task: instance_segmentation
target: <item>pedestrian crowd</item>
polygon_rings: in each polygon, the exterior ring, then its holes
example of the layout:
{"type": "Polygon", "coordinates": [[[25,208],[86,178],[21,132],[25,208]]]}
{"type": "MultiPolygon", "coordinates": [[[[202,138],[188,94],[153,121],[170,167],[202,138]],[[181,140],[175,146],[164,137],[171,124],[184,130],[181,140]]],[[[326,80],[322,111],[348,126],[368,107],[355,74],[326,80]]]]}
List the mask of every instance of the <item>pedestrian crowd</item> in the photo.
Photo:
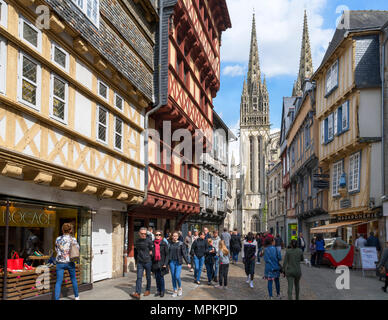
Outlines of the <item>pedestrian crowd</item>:
{"type": "MultiPolygon", "coordinates": [[[[304,260],[304,252],[307,247],[310,251],[311,256],[310,260],[311,266],[320,268],[325,251],[325,241],[321,234],[313,238],[309,245],[305,240],[302,233],[296,238],[291,241],[285,252],[283,259],[281,250],[285,248],[283,240],[279,234],[274,237],[271,232],[267,232],[254,234],[250,232],[245,236],[240,235],[236,228],[233,232],[224,229],[220,236],[217,230],[210,232],[208,228],[203,228],[203,231],[195,230],[189,231],[184,239],[181,231],[169,232],[164,233],[158,230],[154,233],[152,229],[140,228],[139,237],[135,244],[135,258],[137,269],[136,291],[130,295],[133,299],[141,299],[142,280],[144,272],[146,276],[146,289],[143,295],[146,296],[150,295],[151,283],[151,273],[155,276],[157,289],[155,296],[165,297],[165,276],[170,273],[173,290],[172,297],[182,296],[183,292],[181,274],[183,264],[185,264],[193,274],[193,280],[197,285],[201,285],[201,274],[206,271],[207,285],[227,289],[228,281],[229,263],[237,264],[241,253],[242,260],[247,278],[246,282],[252,289],[254,286],[255,264],[260,264],[263,259],[265,264],[263,279],[267,281],[267,286],[269,299],[274,299],[273,286],[275,284],[276,298],[280,299],[280,276],[286,277],[288,285],[288,299],[293,300],[293,292],[295,287],[295,299],[299,301],[300,293],[300,281],[302,274],[300,265],[304,260]]],[[[359,236],[355,246],[368,245],[380,248],[372,234],[367,241],[359,236]]],[[[378,266],[385,274],[388,262],[388,252],[386,248],[378,266]]],[[[387,281],[382,289],[387,292],[387,281]]]]}

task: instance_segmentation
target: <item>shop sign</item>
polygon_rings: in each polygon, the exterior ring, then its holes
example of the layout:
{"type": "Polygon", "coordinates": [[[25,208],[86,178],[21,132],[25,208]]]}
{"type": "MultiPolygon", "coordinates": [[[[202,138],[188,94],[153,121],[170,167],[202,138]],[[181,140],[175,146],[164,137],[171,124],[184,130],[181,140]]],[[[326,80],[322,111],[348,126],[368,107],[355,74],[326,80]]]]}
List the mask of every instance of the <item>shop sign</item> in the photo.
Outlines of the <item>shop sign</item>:
{"type": "Polygon", "coordinates": [[[373,219],[378,218],[382,216],[382,212],[380,210],[379,212],[367,213],[362,213],[350,215],[342,216],[338,216],[337,220],[340,221],[358,220],[367,219],[373,219]]]}
{"type": "Polygon", "coordinates": [[[341,200],[340,203],[340,208],[342,209],[346,208],[350,208],[351,206],[351,200],[349,199],[343,199],[345,200],[341,200]]]}
{"type": "Polygon", "coordinates": [[[377,251],[375,247],[363,247],[365,248],[360,248],[361,261],[363,270],[375,270],[376,268],[376,264],[374,263],[378,261],[377,252],[377,251]]]}
{"type": "MultiPolygon", "coordinates": [[[[54,227],[56,219],[55,211],[52,211],[40,209],[33,209],[21,208],[9,207],[9,226],[14,227],[37,227],[41,228],[54,227]]],[[[0,226],[6,226],[6,207],[1,205],[0,210],[0,226]]]]}

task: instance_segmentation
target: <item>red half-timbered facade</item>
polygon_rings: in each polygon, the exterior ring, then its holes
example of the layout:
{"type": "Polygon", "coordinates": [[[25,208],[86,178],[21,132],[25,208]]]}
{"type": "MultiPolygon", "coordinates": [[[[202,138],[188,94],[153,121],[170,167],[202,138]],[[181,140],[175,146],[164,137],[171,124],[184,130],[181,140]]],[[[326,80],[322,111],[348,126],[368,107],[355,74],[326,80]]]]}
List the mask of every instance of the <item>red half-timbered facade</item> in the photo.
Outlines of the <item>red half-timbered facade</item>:
{"type": "MultiPolygon", "coordinates": [[[[230,19],[225,0],[178,0],[169,21],[168,66],[168,102],[150,117],[150,128],[159,132],[161,141],[150,140],[149,146],[148,192],[143,207],[135,209],[130,215],[129,227],[134,223],[149,226],[166,231],[173,231],[179,229],[184,221],[191,215],[199,214],[200,210],[199,195],[199,166],[194,163],[194,153],[195,131],[199,129],[205,134],[204,149],[212,140],[213,114],[213,101],[220,87],[220,48],[222,32],[231,27],[230,19]],[[171,147],[163,139],[163,121],[171,121],[171,129],[172,135],[179,129],[189,129],[193,150],[193,159],[187,159],[172,151],[178,142],[172,142],[171,147]],[[172,152],[171,163],[167,161],[167,152],[172,152]]],[[[137,231],[136,225],[133,230],[137,231]]]]}

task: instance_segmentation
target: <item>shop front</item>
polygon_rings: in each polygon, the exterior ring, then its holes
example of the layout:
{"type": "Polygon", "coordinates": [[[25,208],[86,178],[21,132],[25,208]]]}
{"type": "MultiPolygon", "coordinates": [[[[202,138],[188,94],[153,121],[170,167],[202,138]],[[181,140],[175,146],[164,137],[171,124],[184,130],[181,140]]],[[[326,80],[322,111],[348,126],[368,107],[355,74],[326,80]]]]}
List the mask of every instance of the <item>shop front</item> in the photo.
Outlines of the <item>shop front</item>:
{"type": "MultiPolygon", "coordinates": [[[[55,266],[51,263],[55,256],[55,239],[62,234],[61,227],[65,222],[73,224],[74,236],[80,244],[80,258],[77,264],[77,280],[81,291],[91,288],[91,222],[91,211],[84,207],[67,206],[58,204],[27,199],[23,199],[0,196],[0,231],[1,299],[15,300],[33,298],[41,298],[51,299],[54,289],[56,278],[55,266]],[[15,267],[12,258],[24,259],[15,267]],[[42,271],[49,274],[49,278],[39,277],[42,271]]],[[[72,288],[69,276],[66,272],[63,287],[63,295],[72,294],[72,288]]]]}

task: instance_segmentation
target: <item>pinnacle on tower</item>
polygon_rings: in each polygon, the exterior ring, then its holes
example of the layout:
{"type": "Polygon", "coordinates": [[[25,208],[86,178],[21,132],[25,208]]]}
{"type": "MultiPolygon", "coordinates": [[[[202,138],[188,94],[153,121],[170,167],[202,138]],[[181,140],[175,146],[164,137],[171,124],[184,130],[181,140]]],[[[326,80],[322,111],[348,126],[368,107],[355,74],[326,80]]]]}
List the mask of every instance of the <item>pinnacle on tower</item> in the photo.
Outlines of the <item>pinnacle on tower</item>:
{"type": "Polygon", "coordinates": [[[313,74],[313,70],[311,50],[309,37],[308,28],[307,14],[305,9],[304,14],[304,21],[302,41],[301,50],[299,70],[298,77],[294,84],[293,92],[293,96],[302,96],[302,86],[305,79],[309,79],[313,74]]]}
{"type": "Polygon", "coordinates": [[[258,47],[256,31],[255,14],[253,14],[252,26],[251,37],[250,54],[249,59],[248,80],[248,86],[250,86],[253,81],[261,81],[261,74],[259,60],[258,47]]]}

